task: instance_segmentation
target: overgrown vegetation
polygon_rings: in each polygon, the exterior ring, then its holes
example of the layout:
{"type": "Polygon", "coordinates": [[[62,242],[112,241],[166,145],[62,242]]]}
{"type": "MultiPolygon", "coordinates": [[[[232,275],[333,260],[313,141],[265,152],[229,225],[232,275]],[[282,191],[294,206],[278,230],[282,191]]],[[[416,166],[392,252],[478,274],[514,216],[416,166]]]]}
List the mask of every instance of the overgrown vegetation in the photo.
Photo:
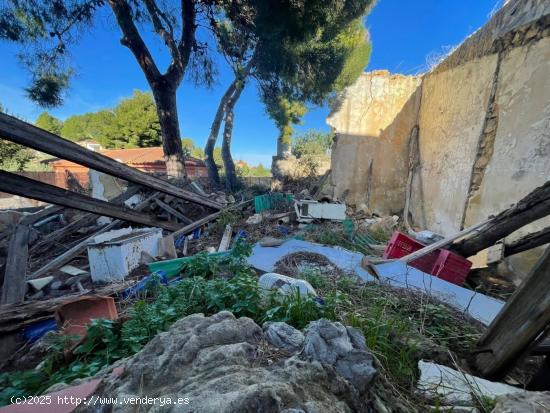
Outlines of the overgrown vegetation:
{"type": "Polygon", "coordinates": [[[211,315],[224,310],[230,311],[237,317],[250,317],[260,325],[266,321],[283,321],[301,330],[314,320],[325,318],[356,327],[364,333],[368,347],[377,357],[383,385],[376,394],[390,394],[385,402],[389,405],[395,400],[412,411],[424,402],[414,400],[413,391],[417,376],[418,346],[429,342],[436,346],[441,346],[455,354],[463,354],[473,347],[479,336],[479,329],[447,306],[425,296],[373,283],[364,283],[337,270],[332,274],[325,274],[318,268],[301,265],[296,277],[308,280],[323,299],[321,305],[317,297],[301,295],[297,290],[283,296],[275,290],[267,292],[259,287],[256,273],[247,263],[246,258],[251,252],[251,245],[239,242],[228,255],[197,254],[187,261],[181,272],[184,278],[165,286],[153,279],[146,292],[130,309],[126,320],[94,320],[88,328],[87,337],[76,346],[69,357],[66,349],[69,338],[58,335],[51,341],[48,356],[35,370],[0,374],[0,404],[9,404],[11,396],[27,396],[41,393],[54,384],[91,376],[116,361],[132,355],[139,351],[156,335],[167,330],[180,318],[197,313],[211,315]]]}

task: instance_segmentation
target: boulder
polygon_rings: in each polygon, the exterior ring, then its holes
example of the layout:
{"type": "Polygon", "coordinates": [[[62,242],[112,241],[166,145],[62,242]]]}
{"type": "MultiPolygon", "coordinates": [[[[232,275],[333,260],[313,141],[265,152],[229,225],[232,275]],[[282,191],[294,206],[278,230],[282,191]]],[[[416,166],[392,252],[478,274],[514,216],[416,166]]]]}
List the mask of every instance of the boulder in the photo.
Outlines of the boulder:
{"type": "MultiPolygon", "coordinates": [[[[302,360],[295,356],[290,358],[274,357],[262,331],[251,319],[245,317],[237,319],[230,312],[221,312],[210,317],[199,314],[190,315],[178,321],[166,332],[159,334],[127,362],[123,374],[117,378],[108,378],[96,392],[97,397],[129,397],[152,398],[157,397],[172,401],[181,400],[181,404],[165,404],[163,408],[158,404],[146,403],[139,406],[139,412],[151,411],[211,413],[236,412],[336,412],[367,411],[366,402],[353,397],[355,390],[348,382],[316,361],[302,360]]],[[[117,404],[106,407],[109,412],[136,412],[136,405],[117,404]]],[[[92,412],[106,411],[104,406],[80,406],[79,411],[92,412]]]]}
{"type": "Polygon", "coordinates": [[[333,367],[338,374],[345,378],[361,393],[366,392],[373,381],[377,371],[374,365],[374,357],[368,352],[363,334],[357,329],[345,326],[338,322],[332,322],[325,319],[311,322],[306,335],[303,353],[305,357],[333,367]]]}
{"type": "Polygon", "coordinates": [[[302,347],[305,338],[302,332],[283,322],[267,322],[263,324],[263,331],[268,342],[274,346],[293,353],[300,351],[302,347]]]}

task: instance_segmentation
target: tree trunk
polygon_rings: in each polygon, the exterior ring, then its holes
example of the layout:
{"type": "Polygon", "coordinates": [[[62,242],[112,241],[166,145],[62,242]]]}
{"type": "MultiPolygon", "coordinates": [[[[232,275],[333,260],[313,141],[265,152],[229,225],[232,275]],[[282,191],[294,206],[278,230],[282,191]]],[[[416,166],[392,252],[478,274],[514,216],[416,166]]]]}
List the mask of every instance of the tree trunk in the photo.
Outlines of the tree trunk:
{"type": "Polygon", "coordinates": [[[280,158],[286,158],[290,156],[291,154],[291,143],[288,136],[283,132],[281,132],[277,140],[277,157],[280,158]]]}
{"type": "Polygon", "coordinates": [[[236,87],[235,91],[231,98],[227,103],[226,108],[226,113],[224,121],[224,129],[222,147],[222,156],[225,172],[225,186],[228,191],[233,191],[237,186],[237,179],[235,167],[230,150],[231,144],[233,126],[234,116],[234,107],[244,88],[245,84],[244,82],[240,82],[236,87]]]}
{"type": "Polygon", "coordinates": [[[207,140],[204,151],[205,151],[205,161],[208,171],[208,176],[211,184],[216,185],[220,184],[220,179],[217,165],[215,163],[213,154],[215,146],[228,101],[235,90],[237,79],[235,79],[230,85],[221,99],[211,126],[210,134],[207,140]]]}
{"type": "Polygon", "coordinates": [[[483,228],[480,232],[453,245],[450,249],[454,252],[466,257],[473,256],[478,252],[493,245],[498,241],[509,235],[518,229],[530,223],[546,216],[550,215],[550,180],[543,185],[534,190],[515,205],[495,216],[487,226],[483,228]]]}
{"type": "Polygon", "coordinates": [[[168,177],[187,179],[187,174],[184,159],[179,126],[176,98],[176,89],[162,82],[159,85],[152,88],[155,100],[161,128],[161,132],[167,173],[168,177]]]}

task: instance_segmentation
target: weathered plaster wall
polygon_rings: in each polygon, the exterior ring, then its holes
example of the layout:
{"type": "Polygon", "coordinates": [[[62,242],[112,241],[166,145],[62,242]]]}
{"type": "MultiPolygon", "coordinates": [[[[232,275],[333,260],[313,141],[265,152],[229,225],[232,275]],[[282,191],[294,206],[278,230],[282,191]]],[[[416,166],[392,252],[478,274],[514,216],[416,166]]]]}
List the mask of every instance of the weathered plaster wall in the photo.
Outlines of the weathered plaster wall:
{"type": "Polygon", "coordinates": [[[386,71],[377,71],[363,74],[354,85],[347,89],[341,101],[341,106],[330,115],[327,121],[337,132],[332,151],[331,173],[327,190],[332,197],[344,200],[348,203],[358,206],[362,205],[379,214],[390,214],[402,209],[405,201],[404,190],[407,177],[408,138],[412,128],[416,125],[420,98],[420,77],[393,75],[386,71]]]}
{"type": "MultiPolygon", "coordinates": [[[[492,155],[485,170],[483,179],[479,188],[472,196],[466,210],[465,225],[468,226],[504,209],[550,179],[550,36],[525,47],[514,48],[504,55],[500,66],[495,104],[498,109],[498,125],[492,155]]],[[[542,252],[538,249],[511,257],[508,261],[511,272],[525,273],[542,252]]],[[[550,225],[550,217],[525,227],[510,236],[509,241],[550,225]]]]}
{"type": "Polygon", "coordinates": [[[413,217],[417,208],[423,207],[425,220],[431,230],[446,235],[456,232],[460,229],[469,187],[471,174],[477,151],[477,144],[482,130],[497,62],[496,55],[490,55],[443,72],[429,75],[424,78],[422,100],[419,120],[420,174],[422,174],[421,189],[424,199],[431,201],[425,203],[420,200],[413,203],[413,217]]]}

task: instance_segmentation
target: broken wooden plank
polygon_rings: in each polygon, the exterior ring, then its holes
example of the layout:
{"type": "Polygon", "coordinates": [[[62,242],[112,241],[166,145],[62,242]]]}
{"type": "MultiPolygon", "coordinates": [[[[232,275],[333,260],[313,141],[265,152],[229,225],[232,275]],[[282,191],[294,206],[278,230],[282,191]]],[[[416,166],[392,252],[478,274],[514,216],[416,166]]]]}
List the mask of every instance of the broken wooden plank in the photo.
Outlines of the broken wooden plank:
{"type": "Polygon", "coordinates": [[[518,229],[536,220],[550,215],[550,181],[547,181],[545,184],[537,188],[523,198],[515,205],[503,211],[491,219],[489,224],[484,228],[483,232],[463,240],[452,246],[451,250],[456,253],[465,257],[473,256],[478,252],[489,247],[518,229]]]}
{"type": "Polygon", "coordinates": [[[479,350],[475,360],[476,367],[484,377],[492,379],[502,378],[507,372],[529,349],[531,344],[538,338],[545,338],[541,334],[550,323],[550,295],[547,290],[550,283],[550,247],[548,247],[528,276],[508,301],[478,343],[479,350]]]}
{"type": "Polygon", "coordinates": [[[2,305],[19,303],[24,301],[26,289],[26,271],[28,259],[28,245],[30,229],[29,225],[24,225],[18,224],[13,231],[10,239],[7,256],[7,259],[0,303],[2,305]]]}
{"type": "Polygon", "coordinates": [[[550,227],[547,227],[539,231],[531,233],[513,242],[504,245],[504,249],[503,256],[509,256],[543,245],[550,243],[550,227]]]}
{"type": "Polygon", "coordinates": [[[167,212],[173,216],[179,219],[186,224],[191,224],[193,221],[181,213],[162,201],[158,199],[155,199],[155,201],[159,207],[167,212]]]}
{"type": "MultiPolygon", "coordinates": [[[[31,279],[37,278],[46,273],[67,263],[77,256],[84,249],[93,242],[96,236],[115,228],[123,222],[120,220],[114,220],[114,221],[105,226],[80,242],[61,255],[52,260],[29,276],[28,278],[31,279]]],[[[155,193],[137,205],[134,209],[137,211],[144,209],[159,193],[155,193]]]]}
{"type": "Polygon", "coordinates": [[[63,206],[54,205],[50,205],[46,207],[35,213],[27,215],[22,218],[20,223],[24,225],[32,225],[46,217],[56,214],[61,212],[64,208],[63,206]]]}
{"type": "Polygon", "coordinates": [[[22,196],[93,213],[119,219],[126,221],[170,230],[174,231],[181,227],[178,224],[159,220],[146,214],[121,206],[62,189],[58,187],[40,182],[5,171],[0,171],[0,191],[22,196]]]}
{"type": "Polygon", "coordinates": [[[196,229],[217,218],[222,212],[229,211],[234,209],[241,208],[245,205],[253,201],[253,199],[249,199],[251,200],[244,201],[223,210],[224,211],[219,211],[209,215],[182,228],[178,230],[173,233],[174,237],[176,238],[180,235],[188,234],[196,229]]]}
{"type": "Polygon", "coordinates": [[[41,320],[53,317],[56,308],[66,302],[71,301],[80,296],[91,293],[102,296],[107,296],[117,294],[125,290],[135,284],[139,280],[129,280],[118,283],[113,283],[103,287],[91,290],[86,290],[46,300],[26,302],[19,304],[7,306],[0,308],[0,333],[5,333],[17,330],[28,325],[41,320]]]}
{"type": "Polygon", "coordinates": [[[91,151],[75,143],[8,115],[0,113],[0,134],[2,138],[27,147],[56,156],[113,176],[168,194],[219,210],[222,206],[204,196],[185,190],[159,178],[123,164],[98,152],[91,151]]]}
{"type": "Polygon", "coordinates": [[[231,240],[232,232],[232,226],[228,224],[227,224],[224,231],[223,235],[218,248],[218,252],[228,251],[231,240]]]}
{"type": "MultiPolygon", "coordinates": [[[[91,213],[81,213],[80,215],[76,216],[72,222],[65,226],[45,236],[38,242],[33,245],[30,249],[31,253],[53,242],[63,238],[68,235],[73,233],[80,229],[94,224],[98,217],[98,215],[91,213]]],[[[109,202],[117,204],[119,205],[140,191],[139,186],[133,186],[128,188],[125,192],[114,198],[109,202]]]]}
{"type": "Polygon", "coordinates": [[[447,246],[451,244],[456,240],[472,233],[479,230],[487,225],[489,221],[485,221],[465,229],[453,235],[436,242],[425,247],[401,258],[398,260],[407,263],[426,255],[436,250],[447,246]]]}

